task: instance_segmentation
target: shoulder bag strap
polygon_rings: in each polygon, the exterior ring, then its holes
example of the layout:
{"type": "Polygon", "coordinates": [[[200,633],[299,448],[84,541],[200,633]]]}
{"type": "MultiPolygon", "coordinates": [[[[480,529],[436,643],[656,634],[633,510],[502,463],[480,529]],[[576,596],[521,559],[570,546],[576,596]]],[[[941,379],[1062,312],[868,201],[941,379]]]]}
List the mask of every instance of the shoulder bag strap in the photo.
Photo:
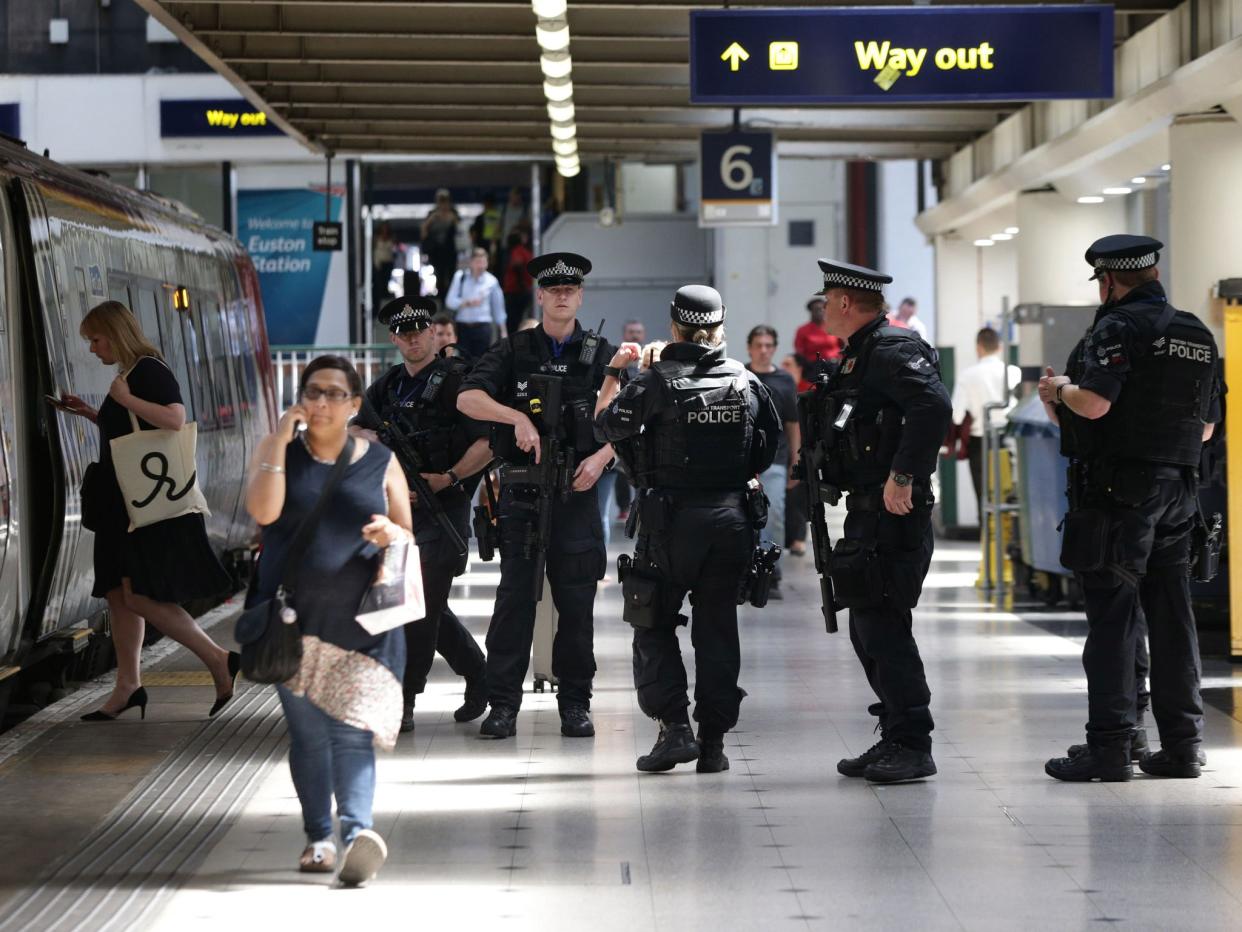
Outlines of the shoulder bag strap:
{"type": "Polygon", "coordinates": [[[309,546],[317,526],[326,508],[332,493],[338,485],[352,458],[355,442],[351,435],[338,457],[313,509],[303,520],[294,536],[286,561],[282,578],[282,586],[288,592],[293,591],[297,570],[309,546]]]}

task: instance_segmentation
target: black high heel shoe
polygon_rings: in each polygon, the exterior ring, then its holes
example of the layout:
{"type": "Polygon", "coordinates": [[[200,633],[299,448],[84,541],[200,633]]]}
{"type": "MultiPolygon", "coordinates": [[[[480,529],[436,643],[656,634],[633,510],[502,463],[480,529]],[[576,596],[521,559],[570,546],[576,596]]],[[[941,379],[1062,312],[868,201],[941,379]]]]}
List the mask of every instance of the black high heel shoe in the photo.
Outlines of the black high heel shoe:
{"type": "Polygon", "coordinates": [[[227,662],[232,688],[228,694],[217,699],[209,711],[209,717],[214,717],[232,700],[236,687],[236,680],[240,672],[241,657],[239,653],[230,650],[227,662]]]}
{"type": "Polygon", "coordinates": [[[138,687],[129,697],[123,707],[114,713],[100,709],[80,716],[82,721],[114,721],[123,713],[129,709],[135,707],[139,707],[141,719],[145,719],[145,710],[148,703],[148,696],[144,687],[138,687]]]}

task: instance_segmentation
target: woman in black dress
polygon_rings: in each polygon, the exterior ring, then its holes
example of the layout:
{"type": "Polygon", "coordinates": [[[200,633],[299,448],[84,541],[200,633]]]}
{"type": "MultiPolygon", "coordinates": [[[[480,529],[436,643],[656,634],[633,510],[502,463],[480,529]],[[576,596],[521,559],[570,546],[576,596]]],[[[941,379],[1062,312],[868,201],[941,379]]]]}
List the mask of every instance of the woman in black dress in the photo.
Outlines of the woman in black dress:
{"type": "Polygon", "coordinates": [[[107,599],[113,642],[118,660],[115,690],[101,709],[81,717],[88,721],[112,720],[129,708],[138,707],[144,719],[148,696],[141,684],[140,659],[145,620],[195,654],[213,676],[217,698],[209,713],[215,716],[232,697],[240,657],[218,646],[178,603],[223,594],[232,583],[210,546],[201,514],[189,514],[129,531],[129,519],[113,465],[109,440],[132,433],[129,411],[139,419],[140,429],[181,429],[187,418],[178,384],[156,348],[145,338],[133,313],[121,303],[109,300],[90,310],[79,331],[100,363],[120,369],[98,411],[76,395],[64,395],[61,407],[95,422],[100,428],[100,457],[87,491],[97,526],[94,544],[95,596],[107,599]]]}

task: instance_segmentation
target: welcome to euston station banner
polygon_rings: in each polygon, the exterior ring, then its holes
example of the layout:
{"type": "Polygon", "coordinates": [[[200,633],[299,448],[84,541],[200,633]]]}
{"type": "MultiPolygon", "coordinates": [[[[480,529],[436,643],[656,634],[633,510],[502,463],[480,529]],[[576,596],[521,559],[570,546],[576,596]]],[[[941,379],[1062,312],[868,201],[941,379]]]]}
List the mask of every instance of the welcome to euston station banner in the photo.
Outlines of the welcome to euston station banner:
{"type": "Polygon", "coordinates": [[[691,103],[714,105],[883,104],[887,103],[1109,98],[1113,96],[1113,6],[848,7],[829,9],[692,11],[691,16],[691,103]]]}

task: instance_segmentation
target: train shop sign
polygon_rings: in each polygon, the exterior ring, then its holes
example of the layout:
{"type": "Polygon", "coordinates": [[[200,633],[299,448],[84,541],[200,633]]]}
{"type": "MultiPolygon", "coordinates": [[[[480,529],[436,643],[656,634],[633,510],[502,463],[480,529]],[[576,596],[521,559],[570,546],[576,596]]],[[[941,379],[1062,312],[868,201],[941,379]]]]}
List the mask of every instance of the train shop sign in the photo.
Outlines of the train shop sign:
{"type": "Polygon", "coordinates": [[[1113,6],[1095,4],[1074,6],[902,7],[783,10],[719,10],[691,12],[691,101],[697,105],[754,105],[860,104],[1110,98],[1114,95],[1113,6]]]}
{"type": "Polygon", "coordinates": [[[223,99],[161,100],[160,105],[160,134],[162,138],[209,138],[249,136],[280,136],[283,132],[272,123],[267,114],[240,98],[223,99]]]}

